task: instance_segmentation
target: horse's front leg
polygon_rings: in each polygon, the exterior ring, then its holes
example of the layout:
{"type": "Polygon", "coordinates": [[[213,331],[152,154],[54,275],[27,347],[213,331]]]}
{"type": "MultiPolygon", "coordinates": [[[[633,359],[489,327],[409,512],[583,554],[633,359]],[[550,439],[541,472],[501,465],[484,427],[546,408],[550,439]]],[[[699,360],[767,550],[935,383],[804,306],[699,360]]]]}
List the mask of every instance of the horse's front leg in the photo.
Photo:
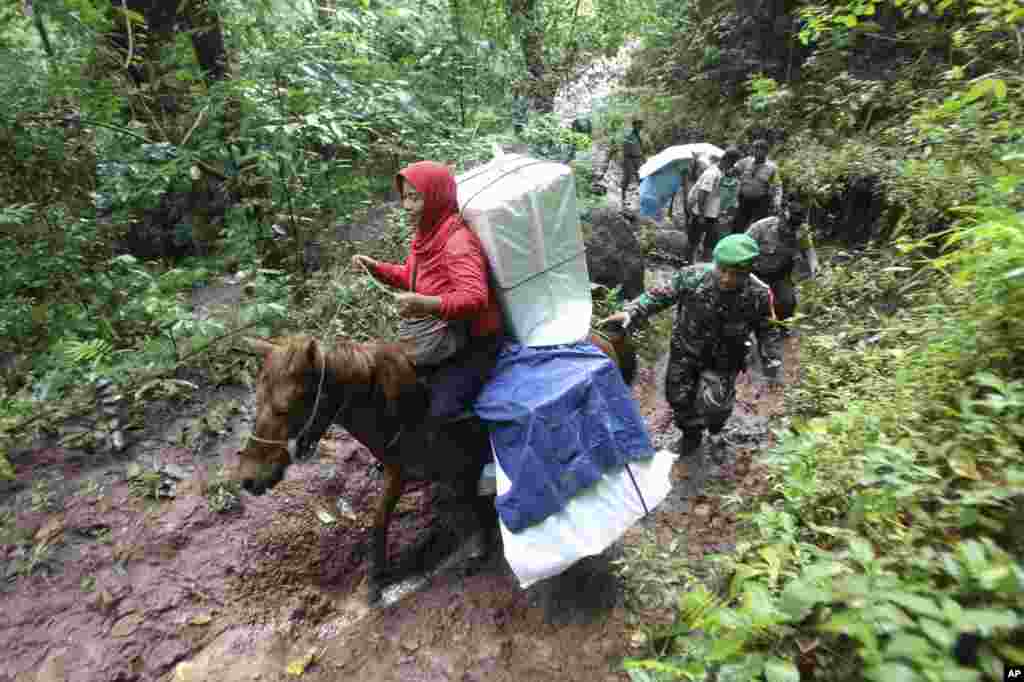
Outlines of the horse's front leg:
{"type": "Polygon", "coordinates": [[[401,495],[403,484],[401,468],[395,464],[384,464],[385,488],[376,513],[373,531],[373,542],[369,581],[369,603],[376,603],[380,598],[383,584],[387,571],[387,534],[391,515],[401,495]]]}

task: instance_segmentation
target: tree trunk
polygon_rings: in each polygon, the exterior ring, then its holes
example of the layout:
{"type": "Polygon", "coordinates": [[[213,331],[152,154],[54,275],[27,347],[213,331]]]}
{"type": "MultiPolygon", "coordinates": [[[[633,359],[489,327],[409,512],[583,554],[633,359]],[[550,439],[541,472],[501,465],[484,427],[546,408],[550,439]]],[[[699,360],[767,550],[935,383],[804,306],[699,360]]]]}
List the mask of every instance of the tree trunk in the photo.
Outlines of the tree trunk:
{"type": "Polygon", "coordinates": [[[158,62],[162,47],[172,41],[176,30],[189,30],[197,61],[208,83],[223,79],[228,76],[227,57],[219,17],[206,0],[111,0],[114,16],[114,28],[108,40],[122,59],[135,83],[154,82],[161,76],[158,62]],[[145,18],[145,25],[132,24],[129,28],[129,18],[123,9],[145,18]],[[139,57],[143,64],[136,63],[139,57]]]}
{"type": "Polygon", "coordinates": [[[529,98],[531,102],[531,109],[540,113],[551,113],[554,109],[554,99],[557,89],[557,83],[552,82],[544,58],[544,38],[541,17],[540,0],[506,0],[506,10],[510,24],[520,43],[527,71],[529,83],[529,98]]]}
{"type": "Polygon", "coordinates": [[[449,4],[453,26],[455,30],[457,42],[456,47],[456,61],[457,65],[456,82],[461,127],[466,128],[465,84],[464,81],[465,73],[463,61],[463,51],[465,44],[461,13],[458,0],[449,0],[449,4]]]}
{"type": "Polygon", "coordinates": [[[226,51],[219,17],[211,7],[208,0],[193,0],[186,3],[183,9],[187,23],[192,30],[192,42],[198,62],[208,82],[223,80],[228,75],[226,51]]]}
{"type": "Polygon", "coordinates": [[[41,12],[37,11],[31,0],[25,0],[23,4],[23,12],[32,19],[47,57],[52,60],[55,56],[53,47],[50,41],[48,32],[42,18],[41,12]]]}

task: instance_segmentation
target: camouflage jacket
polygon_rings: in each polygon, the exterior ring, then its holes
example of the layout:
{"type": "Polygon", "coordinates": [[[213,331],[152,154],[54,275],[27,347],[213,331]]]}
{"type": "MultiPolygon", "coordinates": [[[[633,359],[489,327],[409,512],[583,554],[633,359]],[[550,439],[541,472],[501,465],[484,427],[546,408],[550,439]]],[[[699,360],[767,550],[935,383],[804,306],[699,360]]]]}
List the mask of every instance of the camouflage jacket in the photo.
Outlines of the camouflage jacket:
{"type": "Polygon", "coordinates": [[[685,362],[697,367],[726,373],[742,371],[746,357],[746,342],[751,332],[756,335],[762,358],[766,361],[781,360],[781,339],[774,331],[774,325],[770,289],[760,280],[751,278],[743,289],[733,292],[719,290],[713,264],[706,263],[679,269],[670,285],[646,292],[626,305],[626,311],[636,323],[642,324],[647,318],[676,304],[677,308],[673,332],[674,347],[681,348],[683,357],[673,357],[673,362],[685,362]]]}
{"type": "Polygon", "coordinates": [[[760,253],[754,269],[759,275],[773,280],[789,276],[793,270],[797,253],[802,251],[806,258],[813,245],[809,228],[806,224],[799,227],[793,227],[776,216],[770,216],[756,222],[747,229],[746,233],[758,243],[760,253]]]}

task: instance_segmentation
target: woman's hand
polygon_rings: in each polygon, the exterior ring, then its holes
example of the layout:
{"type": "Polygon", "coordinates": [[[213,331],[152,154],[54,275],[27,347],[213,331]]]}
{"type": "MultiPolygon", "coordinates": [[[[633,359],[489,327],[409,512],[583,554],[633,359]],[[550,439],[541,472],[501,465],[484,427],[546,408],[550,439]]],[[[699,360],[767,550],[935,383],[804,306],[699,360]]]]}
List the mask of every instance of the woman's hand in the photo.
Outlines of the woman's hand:
{"type": "Polygon", "coordinates": [[[405,318],[416,317],[421,317],[429,315],[439,316],[441,306],[441,297],[423,295],[409,292],[395,294],[395,299],[398,304],[400,316],[405,318]]]}
{"type": "Polygon", "coordinates": [[[630,321],[630,316],[628,312],[622,311],[610,316],[598,322],[598,326],[604,326],[610,323],[617,323],[624,329],[627,327],[630,321]]]}
{"type": "Polygon", "coordinates": [[[351,263],[354,267],[365,266],[372,273],[374,268],[377,264],[377,261],[368,256],[358,254],[352,256],[351,263]]]}

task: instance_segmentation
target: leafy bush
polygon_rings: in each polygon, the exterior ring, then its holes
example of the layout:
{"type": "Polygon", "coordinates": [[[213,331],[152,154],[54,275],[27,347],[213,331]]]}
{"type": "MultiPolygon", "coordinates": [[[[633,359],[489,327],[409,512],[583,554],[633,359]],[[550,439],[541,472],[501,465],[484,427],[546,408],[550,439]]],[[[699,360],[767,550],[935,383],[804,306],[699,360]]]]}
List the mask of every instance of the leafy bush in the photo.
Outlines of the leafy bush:
{"type": "Polygon", "coordinates": [[[224,470],[218,470],[206,489],[206,496],[210,509],[217,513],[225,513],[239,508],[241,504],[241,492],[239,482],[226,478],[224,470]]]}
{"type": "MultiPolygon", "coordinates": [[[[745,534],[734,555],[718,557],[717,567],[732,577],[726,587],[693,587],[678,596],[675,621],[653,633],[660,647],[625,664],[635,679],[719,679],[930,680],[1000,679],[1007,664],[1024,665],[1020,636],[1024,626],[1024,546],[1015,530],[1024,518],[1024,352],[1024,309],[1024,225],[1016,205],[1024,171],[1016,154],[996,147],[994,163],[967,162],[975,152],[971,141],[961,140],[941,150],[945,161],[932,166],[924,180],[920,168],[881,166],[890,189],[925,181],[942,197],[930,215],[953,226],[937,235],[913,215],[906,219],[912,227],[892,248],[824,261],[818,280],[802,286],[801,384],[786,395],[789,417],[782,423],[777,445],[764,460],[774,483],[769,495],[742,500],[745,534]]],[[[824,170],[789,161],[788,177],[808,186],[825,185],[828,177],[876,158],[868,146],[848,143],[833,151],[820,146],[805,152],[825,159],[824,170]]],[[[923,111],[915,135],[927,135],[936,110],[923,111]]],[[[932,200],[927,196],[906,199],[908,209],[932,200]]],[[[989,104],[1001,106],[993,89],[989,104]]]]}

